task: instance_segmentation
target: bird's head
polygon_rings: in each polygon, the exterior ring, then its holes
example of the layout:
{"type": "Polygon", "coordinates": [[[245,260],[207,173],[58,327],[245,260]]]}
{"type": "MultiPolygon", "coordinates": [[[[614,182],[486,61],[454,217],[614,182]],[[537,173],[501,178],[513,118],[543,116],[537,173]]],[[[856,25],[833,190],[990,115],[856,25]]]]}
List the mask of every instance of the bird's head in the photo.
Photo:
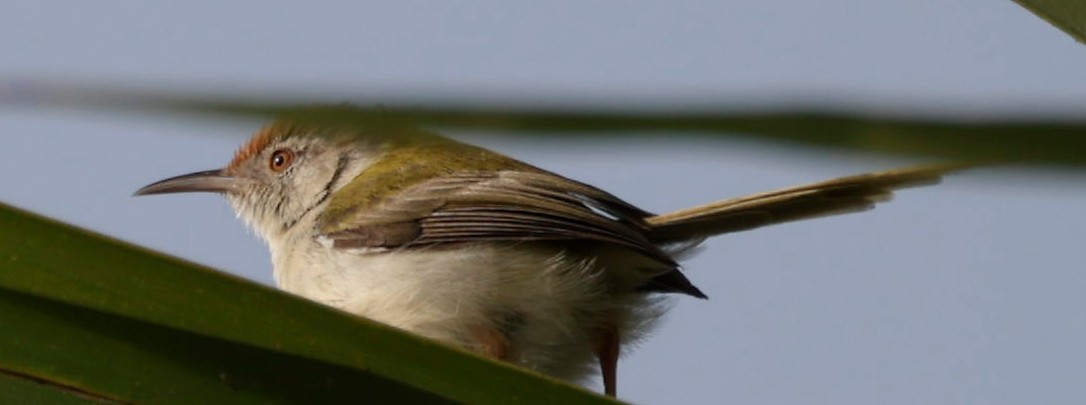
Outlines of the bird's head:
{"type": "Polygon", "coordinates": [[[365,212],[386,197],[435,177],[465,172],[496,171],[524,165],[490,151],[456,142],[408,125],[379,125],[321,119],[281,118],[264,127],[239,149],[226,167],[176,176],[147,185],[134,194],[143,195],[189,192],[209,192],[223,194],[232,204],[237,214],[268,242],[275,242],[296,229],[338,229],[336,222],[348,222],[354,216],[365,212]]]}

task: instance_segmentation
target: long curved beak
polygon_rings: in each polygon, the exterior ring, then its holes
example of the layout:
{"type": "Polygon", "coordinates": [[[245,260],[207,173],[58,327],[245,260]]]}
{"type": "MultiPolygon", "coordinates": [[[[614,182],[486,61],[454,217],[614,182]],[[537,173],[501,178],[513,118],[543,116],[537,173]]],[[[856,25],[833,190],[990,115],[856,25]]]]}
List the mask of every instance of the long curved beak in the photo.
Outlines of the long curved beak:
{"type": "Polygon", "coordinates": [[[135,196],[172,193],[195,192],[227,193],[236,189],[241,185],[241,181],[235,177],[224,174],[222,170],[210,170],[187,174],[166,179],[145,186],[134,193],[135,196]]]}

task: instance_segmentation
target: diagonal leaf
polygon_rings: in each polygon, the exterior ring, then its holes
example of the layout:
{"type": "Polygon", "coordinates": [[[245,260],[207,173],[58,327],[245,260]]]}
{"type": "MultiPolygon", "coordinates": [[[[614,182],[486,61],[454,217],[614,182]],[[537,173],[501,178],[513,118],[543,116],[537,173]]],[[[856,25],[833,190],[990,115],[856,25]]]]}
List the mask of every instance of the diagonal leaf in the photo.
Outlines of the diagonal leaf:
{"type": "Polygon", "coordinates": [[[32,375],[65,393],[83,393],[84,397],[127,403],[263,403],[280,401],[325,403],[342,402],[360,402],[374,398],[413,403],[438,403],[449,402],[433,394],[359,370],[342,367],[189,333],[119,316],[109,315],[77,306],[0,289],[0,324],[7,325],[4,338],[0,340],[0,368],[24,375],[32,375]]]}
{"type": "Polygon", "coordinates": [[[1086,2],[1079,0],[1014,0],[1019,4],[1063,31],[1081,43],[1086,43],[1086,2]]]}
{"type": "Polygon", "coordinates": [[[178,402],[205,403],[323,398],[349,400],[370,394],[398,400],[431,402],[436,399],[472,403],[607,403],[604,398],[569,385],[458,351],[363,319],[356,318],[256,284],[0,205],[0,322],[6,329],[0,336],[0,370],[41,379],[125,402],[144,402],[176,397],[178,402]]]}

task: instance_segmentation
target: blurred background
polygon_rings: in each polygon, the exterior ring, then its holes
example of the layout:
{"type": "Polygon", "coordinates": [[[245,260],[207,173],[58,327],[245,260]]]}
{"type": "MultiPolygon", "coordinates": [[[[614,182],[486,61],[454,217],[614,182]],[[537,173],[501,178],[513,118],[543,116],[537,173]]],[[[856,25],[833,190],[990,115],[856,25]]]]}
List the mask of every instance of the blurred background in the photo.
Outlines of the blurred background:
{"type": "MultiPolygon", "coordinates": [[[[19,83],[59,81],[202,95],[393,105],[423,101],[522,107],[547,106],[675,110],[710,105],[755,111],[800,106],[969,120],[993,117],[1079,118],[1086,109],[1086,56],[1083,46],[1012,2],[983,0],[789,1],[682,1],[645,4],[617,1],[485,2],[210,2],[23,2],[4,5],[0,22],[0,100],[26,96],[19,83]]],[[[1080,262],[1086,191],[1081,173],[1019,167],[976,170],[948,178],[941,186],[903,191],[894,202],[867,213],[777,226],[713,239],[701,255],[685,263],[688,276],[711,297],[708,301],[680,298],[658,332],[628,352],[620,365],[619,397],[636,403],[853,404],[973,403],[980,404],[1071,403],[1086,396],[1086,275],[1080,262]]],[[[269,253],[218,197],[206,194],[132,199],[136,188],[164,177],[221,166],[259,124],[259,120],[53,108],[21,102],[0,107],[0,200],[270,285],[269,253]]],[[[512,137],[485,131],[442,131],[602,188],[649,210],[661,212],[718,199],[921,161],[777,145],[753,140],[657,132],[654,136],[512,137]]]]}

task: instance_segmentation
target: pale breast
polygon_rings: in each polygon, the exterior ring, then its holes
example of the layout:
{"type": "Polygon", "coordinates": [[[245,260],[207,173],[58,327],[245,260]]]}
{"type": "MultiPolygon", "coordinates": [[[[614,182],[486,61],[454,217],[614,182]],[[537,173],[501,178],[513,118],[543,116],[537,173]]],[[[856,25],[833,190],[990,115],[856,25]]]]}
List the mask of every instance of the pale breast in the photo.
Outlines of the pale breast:
{"type": "Polygon", "coordinates": [[[301,251],[273,251],[276,279],[282,289],[318,302],[430,338],[478,351],[477,333],[480,328],[499,330],[509,339],[509,361],[561,378],[578,379],[593,370],[592,334],[604,323],[615,325],[626,343],[638,339],[665,310],[660,300],[633,293],[615,294],[604,279],[605,272],[592,260],[573,258],[557,249],[505,244],[480,244],[460,246],[454,249],[414,249],[378,252],[356,252],[333,249],[314,242],[301,251]]]}

